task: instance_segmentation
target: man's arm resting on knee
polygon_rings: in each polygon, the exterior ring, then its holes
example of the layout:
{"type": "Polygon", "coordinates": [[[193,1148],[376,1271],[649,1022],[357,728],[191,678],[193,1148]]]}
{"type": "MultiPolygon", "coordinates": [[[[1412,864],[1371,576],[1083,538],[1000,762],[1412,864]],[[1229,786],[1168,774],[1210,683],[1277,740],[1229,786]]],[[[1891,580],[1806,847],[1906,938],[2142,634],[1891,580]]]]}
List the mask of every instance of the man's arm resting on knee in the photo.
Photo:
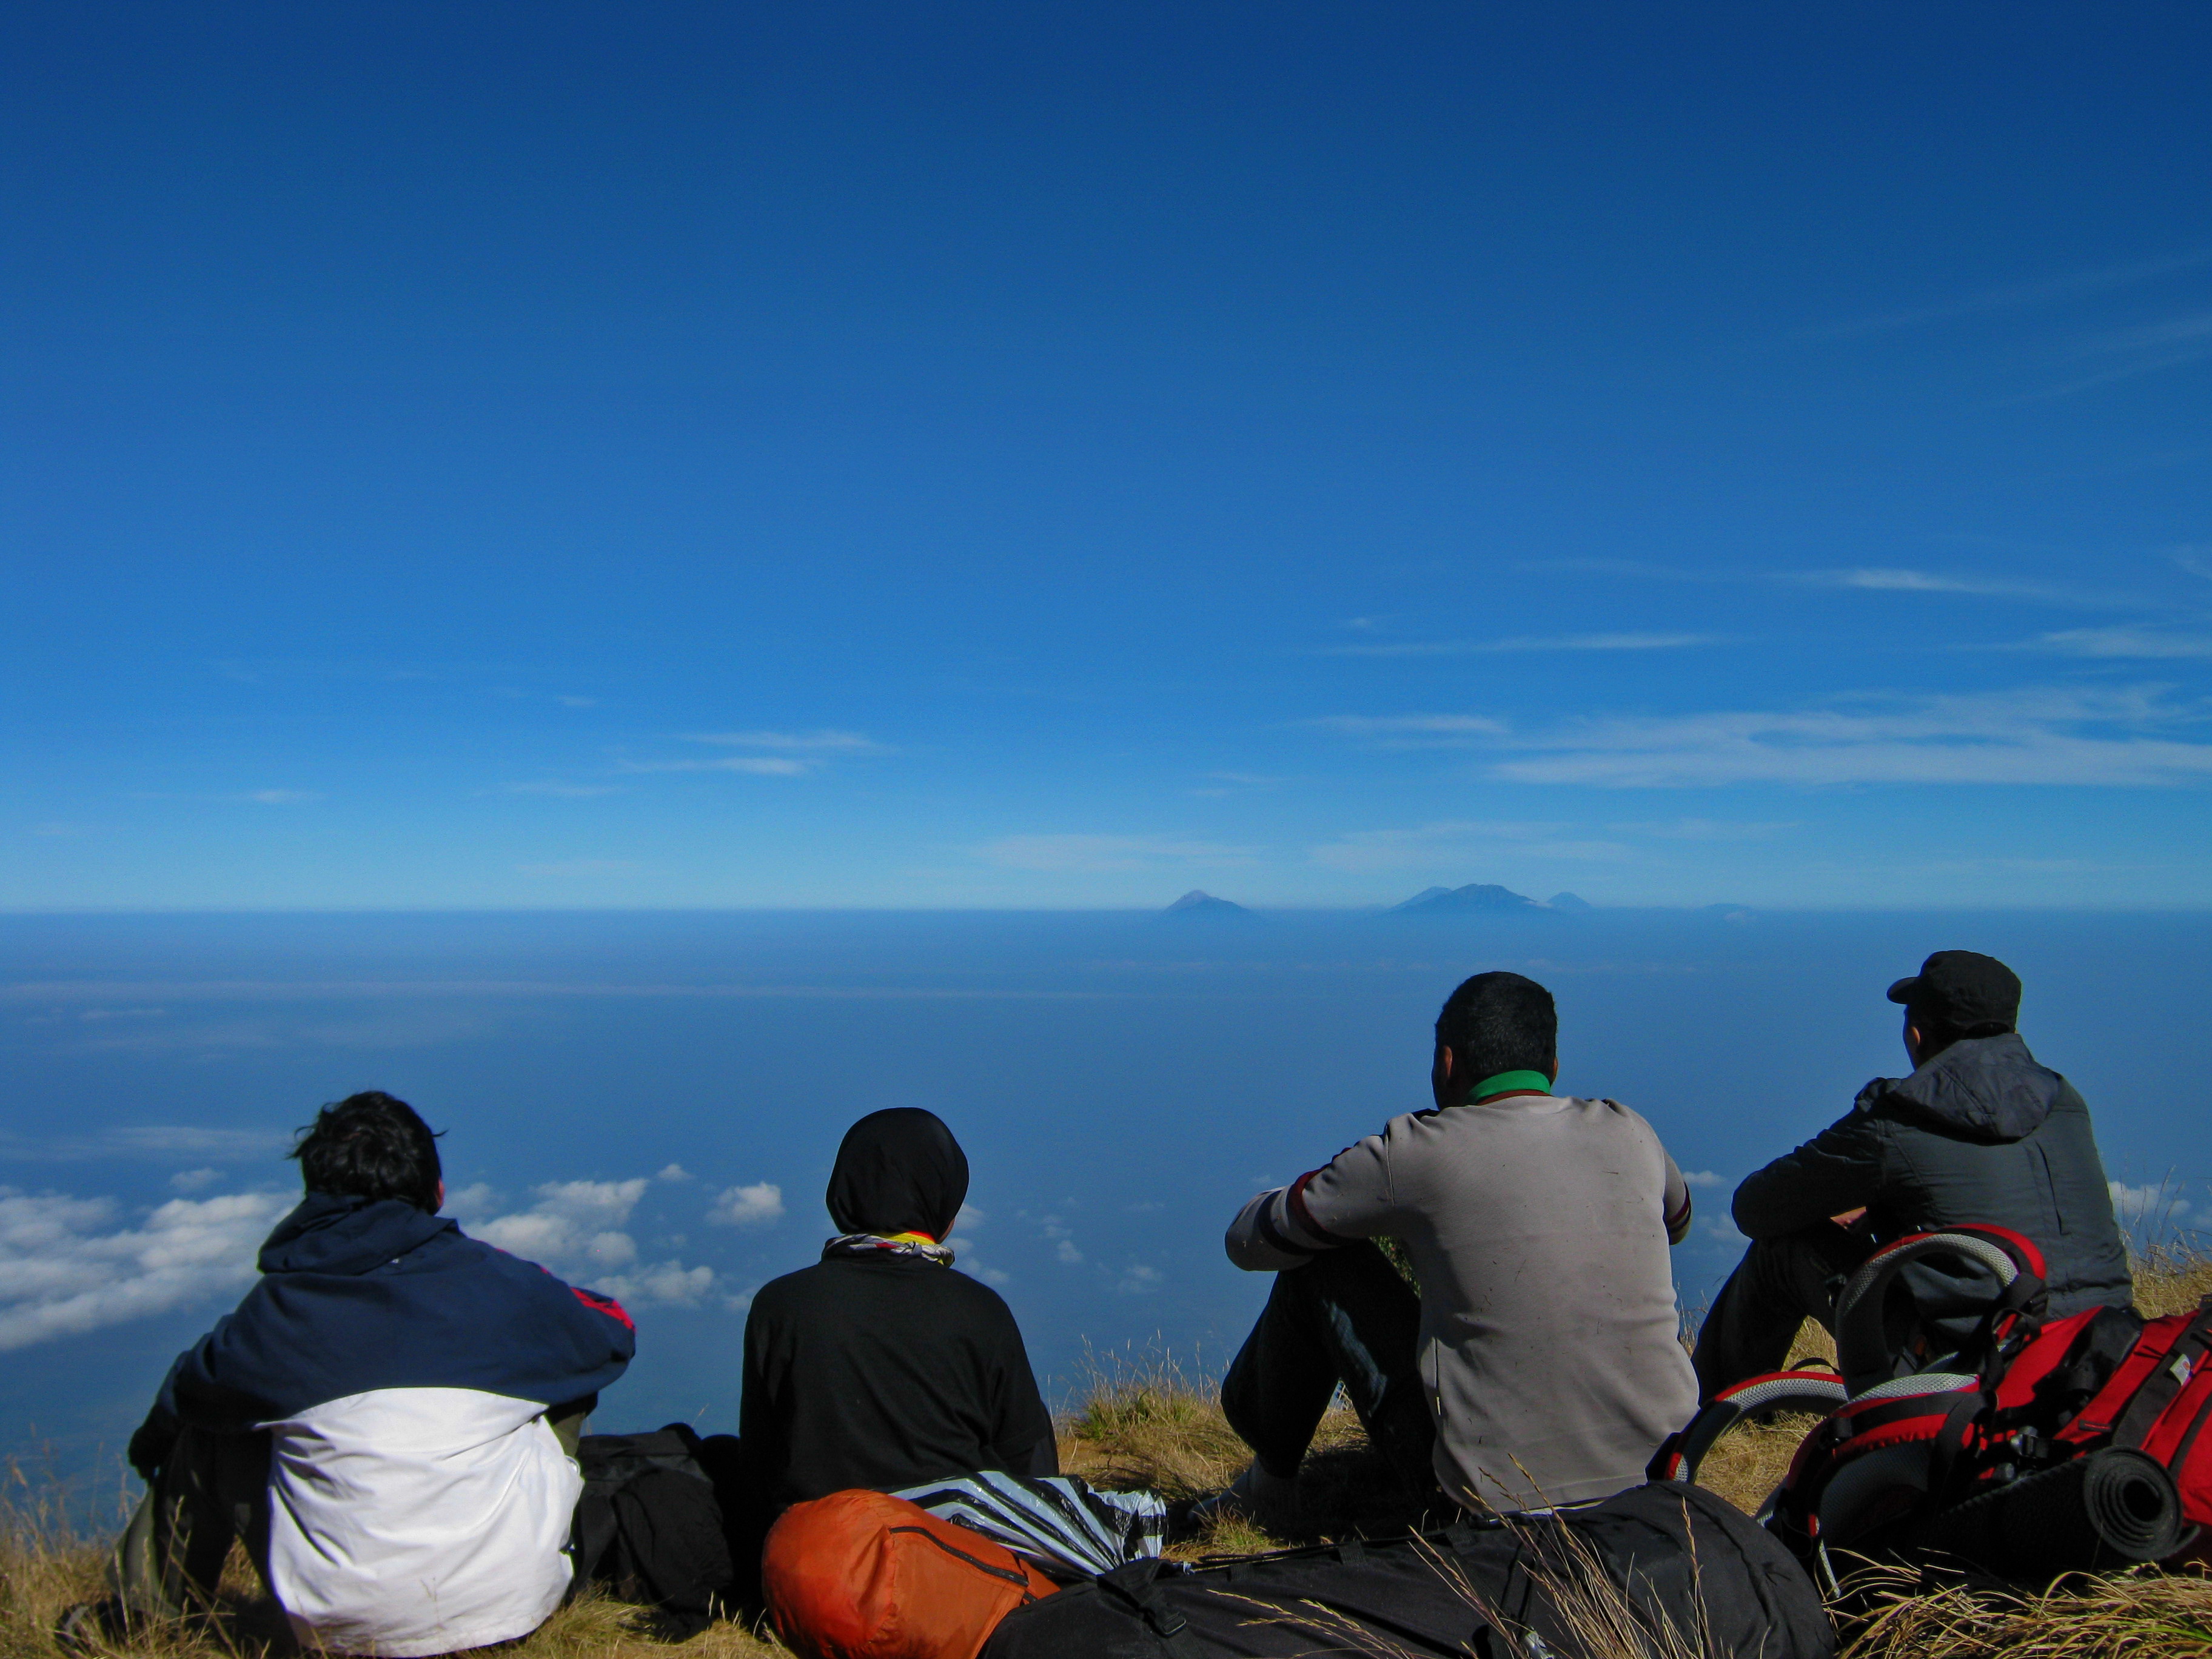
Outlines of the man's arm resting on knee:
{"type": "Polygon", "coordinates": [[[1735,1192],[1731,1212],[1737,1229],[1753,1240],[1776,1238],[1877,1201],[1885,1186],[1885,1135],[1878,1121],[1856,1111],[1807,1143],[1744,1179],[1735,1192]]]}
{"type": "Polygon", "coordinates": [[[1390,1231],[1398,1213],[1392,1198],[1387,1146],[1382,1136],[1369,1136],[1338,1155],[1330,1164],[1302,1176],[1289,1186],[1263,1193],[1248,1203],[1230,1226],[1224,1243],[1231,1261],[1246,1271],[1285,1271],[1302,1267],[1321,1253],[1390,1231]]]}

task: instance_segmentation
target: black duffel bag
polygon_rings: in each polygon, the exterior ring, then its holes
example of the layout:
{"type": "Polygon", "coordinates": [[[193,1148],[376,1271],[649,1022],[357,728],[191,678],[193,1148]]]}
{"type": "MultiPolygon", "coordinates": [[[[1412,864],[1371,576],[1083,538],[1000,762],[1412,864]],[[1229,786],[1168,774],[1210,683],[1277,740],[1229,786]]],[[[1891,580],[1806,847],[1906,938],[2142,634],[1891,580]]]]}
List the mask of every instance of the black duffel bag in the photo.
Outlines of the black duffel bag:
{"type": "Polygon", "coordinates": [[[616,1598],[650,1608],[653,1633],[669,1640],[686,1640],[729,1610],[733,1588],[732,1560],[714,1487],[700,1464],[701,1440],[688,1425],[678,1424],[643,1435],[584,1435],[576,1454],[586,1483],[575,1512],[572,1537],[575,1589],[592,1582],[603,1583],[616,1598]]]}
{"type": "Polygon", "coordinates": [[[992,1635],[979,1659],[1305,1659],[1322,1652],[1405,1655],[1406,1659],[1589,1659],[1626,1644],[1606,1640],[1603,1626],[1634,1626],[1650,1651],[1673,1650],[1652,1634],[1671,1627],[1687,1650],[1721,1659],[1832,1659],[1834,1637],[1810,1578],[1781,1543],[1717,1496],[1694,1486],[1657,1482],[1557,1516],[1468,1521],[1412,1539],[1335,1544],[1197,1566],[1155,1559],[1140,1561],[1012,1612],[992,1635]]]}

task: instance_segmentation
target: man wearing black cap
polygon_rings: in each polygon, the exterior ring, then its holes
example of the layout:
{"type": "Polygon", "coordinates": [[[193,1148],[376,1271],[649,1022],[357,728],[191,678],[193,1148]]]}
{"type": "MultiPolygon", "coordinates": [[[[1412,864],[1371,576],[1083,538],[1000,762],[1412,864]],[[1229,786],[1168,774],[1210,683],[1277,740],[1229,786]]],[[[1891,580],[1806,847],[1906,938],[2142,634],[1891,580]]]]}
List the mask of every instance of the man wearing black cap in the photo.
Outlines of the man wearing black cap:
{"type": "Polygon", "coordinates": [[[1869,1082],[1844,1118],[1796,1150],[1746,1178],[1734,1195],[1734,1222],[1753,1242],[1713,1305],[1698,1338],[1694,1361],[1703,1397],[1784,1364],[1802,1318],[1827,1322],[1836,1283],[1881,1244],[1911,1233],[1972,1223],[2003,1225],[2032,1238],[2045,1257],[2051,1313],[2057,1317],[2097,1305],[2131,1303],[2131,1279],[2086,1104],[2070,1083],[2037,1062],[2015,1030],[2021,983],[2002,962],[1972,951],[1945,951],[1929,957],[1918,975],[1896,981],[1887,997],[1905,1008],[1904,1044],[1915,1068],[1910,1078],[1869,1082]]]}

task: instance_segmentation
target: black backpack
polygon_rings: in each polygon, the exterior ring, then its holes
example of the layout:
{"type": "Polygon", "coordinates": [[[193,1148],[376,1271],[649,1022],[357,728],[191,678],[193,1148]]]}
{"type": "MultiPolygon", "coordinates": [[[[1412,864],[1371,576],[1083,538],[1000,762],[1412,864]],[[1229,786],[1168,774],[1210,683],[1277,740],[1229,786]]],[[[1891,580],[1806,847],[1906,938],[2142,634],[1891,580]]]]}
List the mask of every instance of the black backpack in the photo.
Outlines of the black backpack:
{"type": "Polygon", "coordinates": [[[678,1424],[643,1435],[585,1435],[579,1443],[578,1459],[586,1483],[572,1525],[573,1592],[594,1581],[605,1584],[617,1599],[650,1607],[653,1634],[678,1642],[696,1634],[730,1609],[735,1575],[714,1487],[700,1465],[700,1439],[688,1425],[678,1424]]]}
{"type": "Polygon", "coordinates": [[[1198,1566],[1144,1559],[1012,1611],[998,1625],[979,1659],[1311,1659],[1316,1654],[1384,1655],[1398,1659],[1578,1659],[1592,1650],[1553,1591],[1596,1568],[1651,1651],[1672,1650],[1647,1634],[1664,1625],[1689,1638],[1689,1650],[1734,1659],[1831,1659],[1834,1638],[1809,1577],[1778,1540],[1713,1493],[1668,1482],[1633,1488],[1601,1504],[1540,1517],[1468,1519],[1442,1530],[1385,1542],[1351,1541],[1198,1566]]]}

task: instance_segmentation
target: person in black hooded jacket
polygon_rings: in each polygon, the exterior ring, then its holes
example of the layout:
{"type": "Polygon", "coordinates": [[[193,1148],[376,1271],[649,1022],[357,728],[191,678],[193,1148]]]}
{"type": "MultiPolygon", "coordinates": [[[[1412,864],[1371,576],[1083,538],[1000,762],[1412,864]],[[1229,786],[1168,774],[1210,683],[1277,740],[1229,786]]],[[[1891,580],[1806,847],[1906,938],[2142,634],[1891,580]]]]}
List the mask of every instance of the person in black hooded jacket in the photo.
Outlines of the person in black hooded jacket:
{"type": "Polygon", "coordinates": [[[993,1289],[951,1268],[953,1252],[945,1244],[969,1188],[968,1162],[947,1127],[927,1110],[900,1107],[872,1113],[850,1127],[839,1149],[826,1199],[838,1236],[827,1243],[820,1262],[770,1282],[754,1297],[745,1328],[739,1443],[758,1500],[773,1510],[848,1488],[895,1490],[985,1468],[1028,1476],[1058,1474],[1055,1437],[1012,1312],[993,1289]]]}
{"type": "Polygon", "coordinates": [[[1892,985],[1888,1000],[1905,1006],[1904,1042],[1916,1069],[1905,1079],[1875,1079],[1859,1092],[1851,1111],[1817,1137],[1743,1180],[1734,1196],[1734,1221],[1753,1243],[1710,1310],[1693,1358],[1703,1397],[1782,1365],[1802,1318],[1827,1322],[1837,1283],[1881,1245],[1911,1233],[1980,1222],[2025,1234],[2045,1255],[2051,1315],[2059,1317],[2097,1305],[2129,1306],[2134,1288],[2086,1103],[2064,1077],[2039,1064],[2015,1029],[2021,983],[2005,964],[1975,952],[1952,950],[1929,956],[1920,973],[1892,985]]]}

